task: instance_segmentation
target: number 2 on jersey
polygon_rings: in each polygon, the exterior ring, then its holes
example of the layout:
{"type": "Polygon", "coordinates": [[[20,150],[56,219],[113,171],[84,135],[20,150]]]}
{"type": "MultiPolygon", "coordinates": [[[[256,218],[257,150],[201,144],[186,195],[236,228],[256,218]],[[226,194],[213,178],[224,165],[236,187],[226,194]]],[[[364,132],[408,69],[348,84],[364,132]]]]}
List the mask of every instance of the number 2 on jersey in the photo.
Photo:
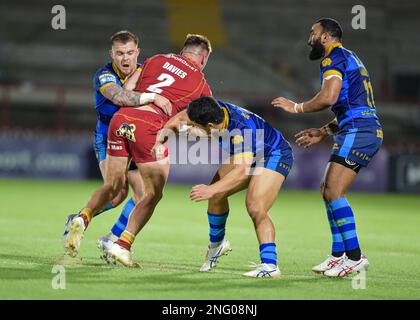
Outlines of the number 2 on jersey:
{"type": "Polygon", "coordinates": [[[160,94],[164,90],[160,89],[163,87],[167,87],[171,85],[175,82],[175,78],[170,75],[166,73],[162,73],[157,79],[157,80],[161,81],[157,83],[149,86],[146,90],[156,93],[160,94]]]}

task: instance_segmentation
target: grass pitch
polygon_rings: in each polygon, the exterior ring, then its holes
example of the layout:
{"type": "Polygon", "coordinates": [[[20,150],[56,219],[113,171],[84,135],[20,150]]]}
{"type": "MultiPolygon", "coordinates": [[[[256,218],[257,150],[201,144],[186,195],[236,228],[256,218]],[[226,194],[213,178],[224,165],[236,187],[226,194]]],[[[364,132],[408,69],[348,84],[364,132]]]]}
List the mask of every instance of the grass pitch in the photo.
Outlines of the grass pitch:
{"type": "Polygon", "coordinates": [[[96,240],[110,229],[120,212],[118,208],[103,214],[94,220],[86,231],[78,258],[63,257],[62,238],[66,216],[79,210],[100,182],[15,181],[3,179],[0,183],[0,299],[420,299],[420,199],[419,195],[375,194],[349,194],[348,198],[355,212],[360,243],[371,264],[365,280],[365,289],[353,290],[351,278],[330,279],[311,273],[311,267],[325,258],[330,249],[330,233],[322,200],[317,192],[282,191],[271,212],[277,231],[278,258],[282,276],[279,280],[245,278],[240,275],[248,270],[249,261],[259,262],[258,246],[252,223],[245,210],[244,193],[233,196],[230,201],[231,211],[227,226],[227,238],[231,241],[233,252],[222,258],[218,267],[210,273],[199,273],[208,241],[208,226],[206,214],[206,203],[193,203],[189,201],[189,186],[167,186],[164,197],[149,223],[137,238],[133,248],[135,260],[142,264],[143,270],[107,266],[99,258],[96,240]],[[53,265],[64,264],[66,289],[62,290],[52,289],[53,265]]]}

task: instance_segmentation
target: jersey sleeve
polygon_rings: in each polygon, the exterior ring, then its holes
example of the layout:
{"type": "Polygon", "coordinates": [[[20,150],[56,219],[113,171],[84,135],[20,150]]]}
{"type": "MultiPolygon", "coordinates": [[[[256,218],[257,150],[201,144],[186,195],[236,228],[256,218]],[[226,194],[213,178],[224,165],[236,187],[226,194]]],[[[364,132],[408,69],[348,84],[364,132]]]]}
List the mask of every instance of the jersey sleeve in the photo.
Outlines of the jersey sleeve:
{"type": "Polygon", "coordinates": [[[101,70],[96,74],[95,85],[95,90],[100,92],[103,93],[103,90],[108,86],[112,84],[116,84],[118,85],[116,76],[108,71],[109,70],[101,70]]]}
{"type": "Polygon", "coordinates": [[[241,158],[254,158],[252,135],[246,134],[252,132],[252,129],[246,126],[233,130],[232,135],[230,138],[230,154],[234,159],[241,158]]]}
{"type": "Polygon", "coordinates": [[[347,61],[346,62],[346,58],[343,53],[338,52],[337,54],[332,54],[324,59],[321,63],[321,69],[322,79],[329,79],[334,76],[337,77],[341,78],[341,80],[343,80],[345,73],[347,61]]]}

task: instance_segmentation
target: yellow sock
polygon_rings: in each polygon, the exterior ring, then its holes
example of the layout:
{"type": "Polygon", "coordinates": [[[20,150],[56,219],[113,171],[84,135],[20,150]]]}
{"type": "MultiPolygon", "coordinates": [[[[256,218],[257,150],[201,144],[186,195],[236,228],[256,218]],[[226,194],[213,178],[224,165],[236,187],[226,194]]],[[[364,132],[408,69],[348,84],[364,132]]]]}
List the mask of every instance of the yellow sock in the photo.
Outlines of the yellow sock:
{"type": "Polygon", "coordinates": [[[88,219],[89,223],[91,221],[93,217],[93,213],[91,209],[89,208],[85,208],[81,210],[80,214],[81,214],[85,215],[88,219]]]}
{"type": "Polygon", "coordinates": [[[131,245],[132,245],[135,239],[135,236],[131,233],[126,230],[121,234],[120,238],[122,241],[126,241],[125,242],[130,244],[131,245]]]}

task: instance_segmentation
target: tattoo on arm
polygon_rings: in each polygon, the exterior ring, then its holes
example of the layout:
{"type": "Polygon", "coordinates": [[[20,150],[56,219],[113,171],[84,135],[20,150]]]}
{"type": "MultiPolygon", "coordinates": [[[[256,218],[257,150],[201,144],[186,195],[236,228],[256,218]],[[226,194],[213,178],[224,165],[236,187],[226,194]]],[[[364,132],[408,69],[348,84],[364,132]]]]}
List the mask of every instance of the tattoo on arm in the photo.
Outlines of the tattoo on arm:
{"type": "Polygon", "coordinates": [[[103,94],[106,98],[110,100],[115,104],[119,106],[123,106],[128,107],[141,105],[140,104],[141,93],[127,90],[117,85],[110,85],[103,90],[103,94]]]}

